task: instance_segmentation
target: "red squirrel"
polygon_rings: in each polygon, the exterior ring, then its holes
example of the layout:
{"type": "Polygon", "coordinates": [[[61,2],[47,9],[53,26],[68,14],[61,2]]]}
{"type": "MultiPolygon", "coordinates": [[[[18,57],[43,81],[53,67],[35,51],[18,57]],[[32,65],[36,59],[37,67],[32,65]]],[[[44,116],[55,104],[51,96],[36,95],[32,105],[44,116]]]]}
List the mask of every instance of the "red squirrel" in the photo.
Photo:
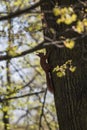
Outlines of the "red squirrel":
{"type": "Polygon", "coordinates": [[[53,88],[51,76],[51,68],[48,62],[48,58],[47,60],[48,56],[46,55],[43,54],[45,53],[40,53],[36,54],[40,57],[40,64],[46,75],[47,86],[49,91],[52,93],[54,93],[53,88]]]}

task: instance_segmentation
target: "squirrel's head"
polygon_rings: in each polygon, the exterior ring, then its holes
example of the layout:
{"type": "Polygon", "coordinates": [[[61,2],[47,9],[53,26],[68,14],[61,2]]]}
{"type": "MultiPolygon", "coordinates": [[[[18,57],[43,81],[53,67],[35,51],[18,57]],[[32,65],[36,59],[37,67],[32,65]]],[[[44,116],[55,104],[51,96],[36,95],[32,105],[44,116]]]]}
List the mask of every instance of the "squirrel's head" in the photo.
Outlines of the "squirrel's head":
{"type": "Polygon", "coordinates": [[[42,53],[38,53],[37,56],[42,57],[44,56],[44,53],[40,52],[42,53]]]}

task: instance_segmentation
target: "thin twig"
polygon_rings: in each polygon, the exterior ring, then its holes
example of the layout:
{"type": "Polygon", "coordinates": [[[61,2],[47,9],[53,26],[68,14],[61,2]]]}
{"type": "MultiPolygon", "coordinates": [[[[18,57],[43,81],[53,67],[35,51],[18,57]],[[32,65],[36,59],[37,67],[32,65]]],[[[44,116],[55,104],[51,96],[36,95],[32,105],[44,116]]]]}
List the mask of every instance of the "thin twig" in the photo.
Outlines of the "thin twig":
{"type": "Polygon", "coordinates": [[[44,110],[46,98],[47,92],[47,87],[44,95],[44,99],[41,112],[40,116],[39,129],[40,130],[40,129],[42,126],[42,118],[44,114],[44,110]]]}

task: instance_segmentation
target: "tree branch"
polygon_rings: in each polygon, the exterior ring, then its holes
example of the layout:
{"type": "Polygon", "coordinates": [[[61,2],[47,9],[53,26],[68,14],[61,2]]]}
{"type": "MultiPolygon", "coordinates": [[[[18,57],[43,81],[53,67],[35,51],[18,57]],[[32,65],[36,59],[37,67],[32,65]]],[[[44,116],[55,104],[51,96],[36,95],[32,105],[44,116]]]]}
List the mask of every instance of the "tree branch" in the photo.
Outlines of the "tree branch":
{"type": "Polygon", "coordinates": [[[0,97],[0,102],[3,102],[9,100],[22,98],[26,97],[31,96],[37,95],[45,92],[46,91],[40,91],[38,92],[30,93],[19,96],[10,97],[1,99],[0,97]]]}
{"type": "Polygon", "coordinates": [[[32,12],[30,11],[41,5],[44,1],[45,0],[41,0],[43,1],[40,1],[36,3],[30,7],[27,8],[22,10],[19,10],[13,13],[8,14],[10,15],[0,17],[0,21],[6,20],[17,17],[20,15],[23,15],[21,14],[32,12]]]}
{"type": "Polygon", "coordinates": [[[0,61],[7,60],[14,58],[21,57],[21,56],[25,56],[25,55],[33,52],[44,48],[48,45],[44,45],[45,41],[43,41],[43,42],[39,44],[33,48],[30,49],[25,51],[20,54],[14,55],[16,56],[9,55],[5,54],[7,55],[0,56],[0,61]]]}

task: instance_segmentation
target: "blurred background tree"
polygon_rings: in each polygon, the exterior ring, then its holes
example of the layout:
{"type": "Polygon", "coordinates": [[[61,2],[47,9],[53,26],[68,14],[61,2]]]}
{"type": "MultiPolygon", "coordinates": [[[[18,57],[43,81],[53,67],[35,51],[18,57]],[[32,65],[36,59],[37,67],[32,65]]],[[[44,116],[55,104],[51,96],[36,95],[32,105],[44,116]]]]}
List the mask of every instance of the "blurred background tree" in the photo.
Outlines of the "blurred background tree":
{"type": "Polygon", "coordinates": [[[87,47],[86,43],[87,39],[87,1],[73,0],[58,0],[60,1],[54,0],[39,0],[41,1],[35,0],[2,0],[0,3],[0,51],[0,116],[0,125],[3,130],[25,129],[26,130],[58,130],[60,125],[60,130],[87,130],[87,87],[86,83],[87,77],[87,47]],[[54,95],[47,91],[47,87],[46,83],[45,74],[42,70],[39,63],[39,59],[36,54],[39,52],[48,53],[48,61],[52,68],[51,76],[54,89],[54,95]],[[57,117],[59,122],[59,127],[57,121],[57,117]],[[54,98],[55,100],[55,107],[54,104],[54,98]],[[54,110],[56,105],[56,111],[54,110]]]}
{"type": "MultiPolygon", "coordinates": [[[[0,125],[2,130],[19,129],[28,130],[28,129],[32,130],[45,129],[57,129],[57,121],[55,111],[53,95],[50,94],[46,89],[45,73],[42,70],[39,64],[39,59],[37,55],[36,57],[36,53],[32,53],[36,50],[40,49],[41,45],[39,46],[37,45],[42,44],[43,39],[42,24],[41,20],[42,18],[42,14],[40,10],[39,4],[36,4],[39,1],[28,0],[22,1],[24,0],[15,0],[11,1],[3,0],[4,1],[0,1],[0,18],[7,17],[6,21],[5,19],[0,21],[0,57],[1,59],[0,64],[0,125]],[[33,7],[34,3],[37,8],[33,7]],[[22,12],[20,13],[23,13],[19,16],[18,13],[22,12]],[[28,11],[28,7],[29,9],[30,7],[30,11],[28,11]],[[24,10],[27,10],[24,14],[24,10]],[[38,46],[34,49],[32,49],[36,46],[38,46]],[[10,16],[14,17],[15,18],[11,18],[10,16]]],[[[41,52],[45,52],[45,50],[40,50],[41,52]]]]}

